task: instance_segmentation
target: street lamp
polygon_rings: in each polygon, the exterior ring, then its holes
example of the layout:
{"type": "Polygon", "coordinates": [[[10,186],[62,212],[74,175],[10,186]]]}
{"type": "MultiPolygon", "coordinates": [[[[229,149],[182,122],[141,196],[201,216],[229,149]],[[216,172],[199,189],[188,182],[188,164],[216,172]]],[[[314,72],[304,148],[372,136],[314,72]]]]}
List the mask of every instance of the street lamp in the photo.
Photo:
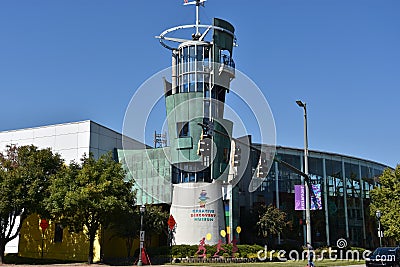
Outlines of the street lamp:
{"type": "Polygon", "coordinates": [[[382,239],[381,224],[380,222],[381,214],[380,210],[377,210],[376,213],[376,217],[378,221],[378,234],[380,245],[381,248],[382,246],[382,239]]]}
{"type": "Polygon", "coordinates": [[[143,229],[143,219],[145,211],[145,206],[142,204],[140,208],[141,223],[140,228],[140,243],[139,258],[137,266],[141,266],[143,265],[142,260],[142,252],[144,243],[144,239],[145,233],[143,229]]]}
{"type": "MultiPolygon", "coordinates": [[[[306,103],[299,100],[296,101],[296,102],[298,106],[303,108],[304,112],[304,173],[308,176],[308,145],[307,121],[307,114],[306,103]]],[[[311,226],[310,205],[310,201],[309,180],[307,180],[307,184],[305,187],[306,217],[306,243],[312,244],[311,243],[311,226]]]]}

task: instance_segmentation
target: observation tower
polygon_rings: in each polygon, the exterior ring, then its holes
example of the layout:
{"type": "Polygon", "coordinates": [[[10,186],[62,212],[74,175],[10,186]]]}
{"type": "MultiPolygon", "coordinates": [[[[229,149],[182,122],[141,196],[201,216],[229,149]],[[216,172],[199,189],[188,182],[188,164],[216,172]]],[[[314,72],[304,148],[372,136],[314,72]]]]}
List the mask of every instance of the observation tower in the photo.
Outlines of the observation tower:
{"type": "Polygon", "coordinates": [[[205,236],[207,244],[216,244],[221,237],[220,231],[225,230],[229,225],[223,202],[223,184],[229,183],[232,152],[235,148],[232,142],[232,134],[233,124],[230,120],[224,119],[224,109],[225,97],[229,90],[231,81],[235,78],[235,66],[232,55],[235,42],[234,27],[229,22],[214,17],[212,25],[206,25],[200,24],[199,15],[199,9],[204,6],[205,0],[197,0],[190,2],[185,1],[184,5],[195,6],[196,16],[195,24],[178,26],[166,30],[157,36],[162,46],[170,50],[172,55],[172,76],[164,80],[165,98],[170,145],[170,161],[172,165],[171,176],[173,187],[171,213],[174,217],[176,222],[175,244],[196,244],[205,236]],[[175,37],[180,35],[184,37],[175,37]]]}

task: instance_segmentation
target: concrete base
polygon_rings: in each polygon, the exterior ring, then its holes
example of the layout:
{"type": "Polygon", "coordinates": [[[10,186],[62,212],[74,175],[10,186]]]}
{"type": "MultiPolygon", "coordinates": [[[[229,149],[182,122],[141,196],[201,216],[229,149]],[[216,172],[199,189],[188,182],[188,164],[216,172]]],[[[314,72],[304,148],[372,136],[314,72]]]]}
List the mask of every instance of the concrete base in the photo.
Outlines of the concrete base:
{"type": "Polygon", "coordinates": [[[221,183],[217,182],[212,183],[184,183],[174,185],[172,200],[171,213],[175,219],[176,223],[176,232],[174,236],[176,244],[187,244],[192,245],[199,244],[201,239],[205,238],[205,243],[209,245],[217,244],[219,239],[223,237],[220,236],[220,231],[225,229],[225,222],[222,198],[222,188],[221,183]]]}

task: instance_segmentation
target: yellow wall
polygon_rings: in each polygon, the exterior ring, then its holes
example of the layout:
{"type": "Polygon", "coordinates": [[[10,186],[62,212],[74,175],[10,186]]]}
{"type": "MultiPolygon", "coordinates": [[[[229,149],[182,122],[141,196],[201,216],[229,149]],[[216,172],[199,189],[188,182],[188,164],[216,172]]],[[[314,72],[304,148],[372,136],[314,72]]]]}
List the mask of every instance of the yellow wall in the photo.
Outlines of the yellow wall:
{"type": "MultiPolygon", "coordinates": [[[[126,246],[125,239],[119,238],[114,236],[114,234],[110,231],[105,231],[104,236],[104,241],[103,246],[104,256],[106,259],[109,258],[126,258],[127,256],[127,250],[126,246]]],[[[134,251],[139,247],[139,243],[137,239],[136,239],[131,250],[131,254],[129,255],[133,256],[134,251]]]]}
{"type": "MultiPolygon", "coordinates": [[[[86,237],[83,233],[70,233],[67,228],[64,228],[62,242],[54,243],[55,222],[49,220],[49,227],[44,231],[43,240],[43,258],[52,259],[87,261],[89,248],[89,243],[86,237]]],[[[42,231],[39,225],[40,223],[40,219],[38,215],[34,214],[29,216],[23,223],[20,234],[19,251],[19,256],[33,258],[41,258],[42,248],[41,250],[42,238],[42,231]]],[[[99,240],[97,237],[94,244],[94,261],[96,262],[100,260],[100,247],[99,240]]]]}
{"type": "MultiPolygon", "coordinates": [[[[126,246],[125,239],[119,238],[120,237],[115,237],[114,233],[110,230],[106,231],[105,230],[104,237],[103,250],[105,259],[114,258],[126,258],[128,254],[126,246]]],[[[159,244],[159,240],[158,236],[153,236],[150,241],[146,238],[147,240],[146,244],[152,247],[158,246],[159,244]]],[[[135,239],[132,247],[130,255],[132,257],[135,251],[135,250],[139,248],[139,239],[135,239]]]]}
{"type": "MultiPolygon", "coordinates": [[[[49,259],[72,260],[86,262],[88,259],[89,241],[84,233],[69,233],[68,228],[64,228],[62,242],[54,242],[55,226],[56,222],[50,220],[48,228],[44,231],[43,240],[43,258],[49,259]]],[[[41,220],[39,216],[35,214],[29,216],[23,223],[20,234],[19,249],[19,256],[31,258],[41,258],[41,253],[42,231],[39,225],[41,220]]],[[[127,258],[127,252],[125,239],[116,237],[112,231],[108,230],[102,234],[103,238],[97,235],[94,245],[94,262],[100,261],[100,248],[102,243],[104,259],[119,258],[127,258]]],[[[145,243],[150,246],[154,247],[159,245],[158,236],[154,236],[145,243]]],[[[131,253],[132,257],[134,252],[139,246],[139,240],[135,238],[131,253]]]]}

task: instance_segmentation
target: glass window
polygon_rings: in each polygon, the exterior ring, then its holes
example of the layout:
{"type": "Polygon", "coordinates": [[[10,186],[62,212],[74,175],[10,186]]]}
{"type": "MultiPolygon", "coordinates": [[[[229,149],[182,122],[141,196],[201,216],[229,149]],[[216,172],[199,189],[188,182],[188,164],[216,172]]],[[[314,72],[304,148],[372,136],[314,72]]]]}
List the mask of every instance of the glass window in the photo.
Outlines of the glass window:
{"type": "Polygon", "coordinates": [[[347,179],[346,180],[347,196],[350,197],[357,197],[360,195],[359,176],[359,166],[356,164],[349,163],[345,162],[345,174],[347,179]]]}
{"type": "Polygon", "coordinates": [[[194,72],[195,70],[195,61],[196,59],[195,48],[194,46],[190,46],[189,49],[189,70],[190,72],[194,72]]]}
{"type": "Polygon", "coordinates": [[[182,182],[185,183],[189,182],[189,173],[182,172],[182,182]]]}
{"type": "Polygon", "coordinates": [[[203,90],[203,83],[204,75],[202,74],[197,74],[197,90],[198,92],[202,92],[203,90]]]}
{"type": "Polygon", "coordinates": [[[223,161],[227,163],[229,162],[229,150],[228,148],[224,148],[223,153],[223,161]]]}
{"type": "Polygon", "coordinates": [[[378,177],[382,175],[383,171],[382,169],[374,169],[374,177],[378,177]]]}
{"type": "Polygon", "coordinates": [[[196,58],[195,47],[196,46],[190,46],[189,49],[189,55],[191,59],[195,59],[196,58]]]}
{"type": "Polygon", "coordinates": [[[189,75],[185,74],[183,76],[183,82],[181,92],[185,93],[188,92],[188,76],[189,75]]]}
{"type": "MultiPolygon", "coordinates": [[[[283,161],[290,164],[291,165],[298,169],[300,169],[300,157],[296,155],[284,154],[278,153],[278,158],[279,158],[283,161]]],[[[287,169],[287,168],[283,166],[283,167],[287,169]]]]}
{"type": "Polygon", "coordinates": [[[204,182],[204,172],[198,172],[197,175],[197,182],[204,182]]]}
{"type": "Polygon", "coordinates": [[[340,161],[332,160],[326,160],[326,172],[327,176],[335,177],[337,178],[341,178],[342,176],[342,165],[340,161]]]}
{"type": "Polygon", "coordinates": [[[177,122],[177,129],[178,137],[188,137],[189,135],[189,122],[177,122]]]}
{"type": "Polygon", "coordinates": [[[176,184],[180,182],[180,178],[179,175],[180,177],[179,169],[177,167],[173,166],[172,167],[172,181],[175,185],[176,184]]]}
{"type": "Polygon", "coordinates": [[[309,166],[309,173],[311,173],[318,176],[323,176],[322,165],[322,159],[320,158],[309,157],[308,160],[309,166]]]}
{"type": "Polygon", "coordinates": [[[326,174],[328,179],[329,193],[330,196],[338,196],[338,195],[342,196],[343,194],[343,185],[341,177],[342,177],[342,165],[340,161],[326,159],[326,174]]]}
{"type": "Polygon", "coordinates": [[[203,59],[203,46],[197,46],[197,61],[202,61],[203,59]]]}
{"type": "Polygon", "coordinates": [[[184,47],[183,50],[183,54],[182,61],[185,62],[187,61],[188,55],[188,47],[184,47]]]}
{"type": "Polygon", "coordinates": [[[188,64],[189,66],[188,62],[189,58],[187,54],[187,47],[183,49],[186,49],[186,56],[184,57],[184,61],[182,62],[183,64],[183,72],[185,73],[189,71],[189,68],[188,64]]]}
{"type": "Polygon", "coordinates": [[[204,84],[203,82],[197,82],[197,91],[199,92],[203,92],[203,88],[204,84]]]}
{"type": "Polygon", "coordinates": [[[189,79],[189,90],[190,92],[194,92],[196,91],[195,84],[195,74],[190,74],[189,79]]]}
{"type": "Polygon", "coordinates": [[[209,100],[205,100],[204,103],[204,116],[206,117],[210,117],[209,114],[210,101],[209,100]]]}

